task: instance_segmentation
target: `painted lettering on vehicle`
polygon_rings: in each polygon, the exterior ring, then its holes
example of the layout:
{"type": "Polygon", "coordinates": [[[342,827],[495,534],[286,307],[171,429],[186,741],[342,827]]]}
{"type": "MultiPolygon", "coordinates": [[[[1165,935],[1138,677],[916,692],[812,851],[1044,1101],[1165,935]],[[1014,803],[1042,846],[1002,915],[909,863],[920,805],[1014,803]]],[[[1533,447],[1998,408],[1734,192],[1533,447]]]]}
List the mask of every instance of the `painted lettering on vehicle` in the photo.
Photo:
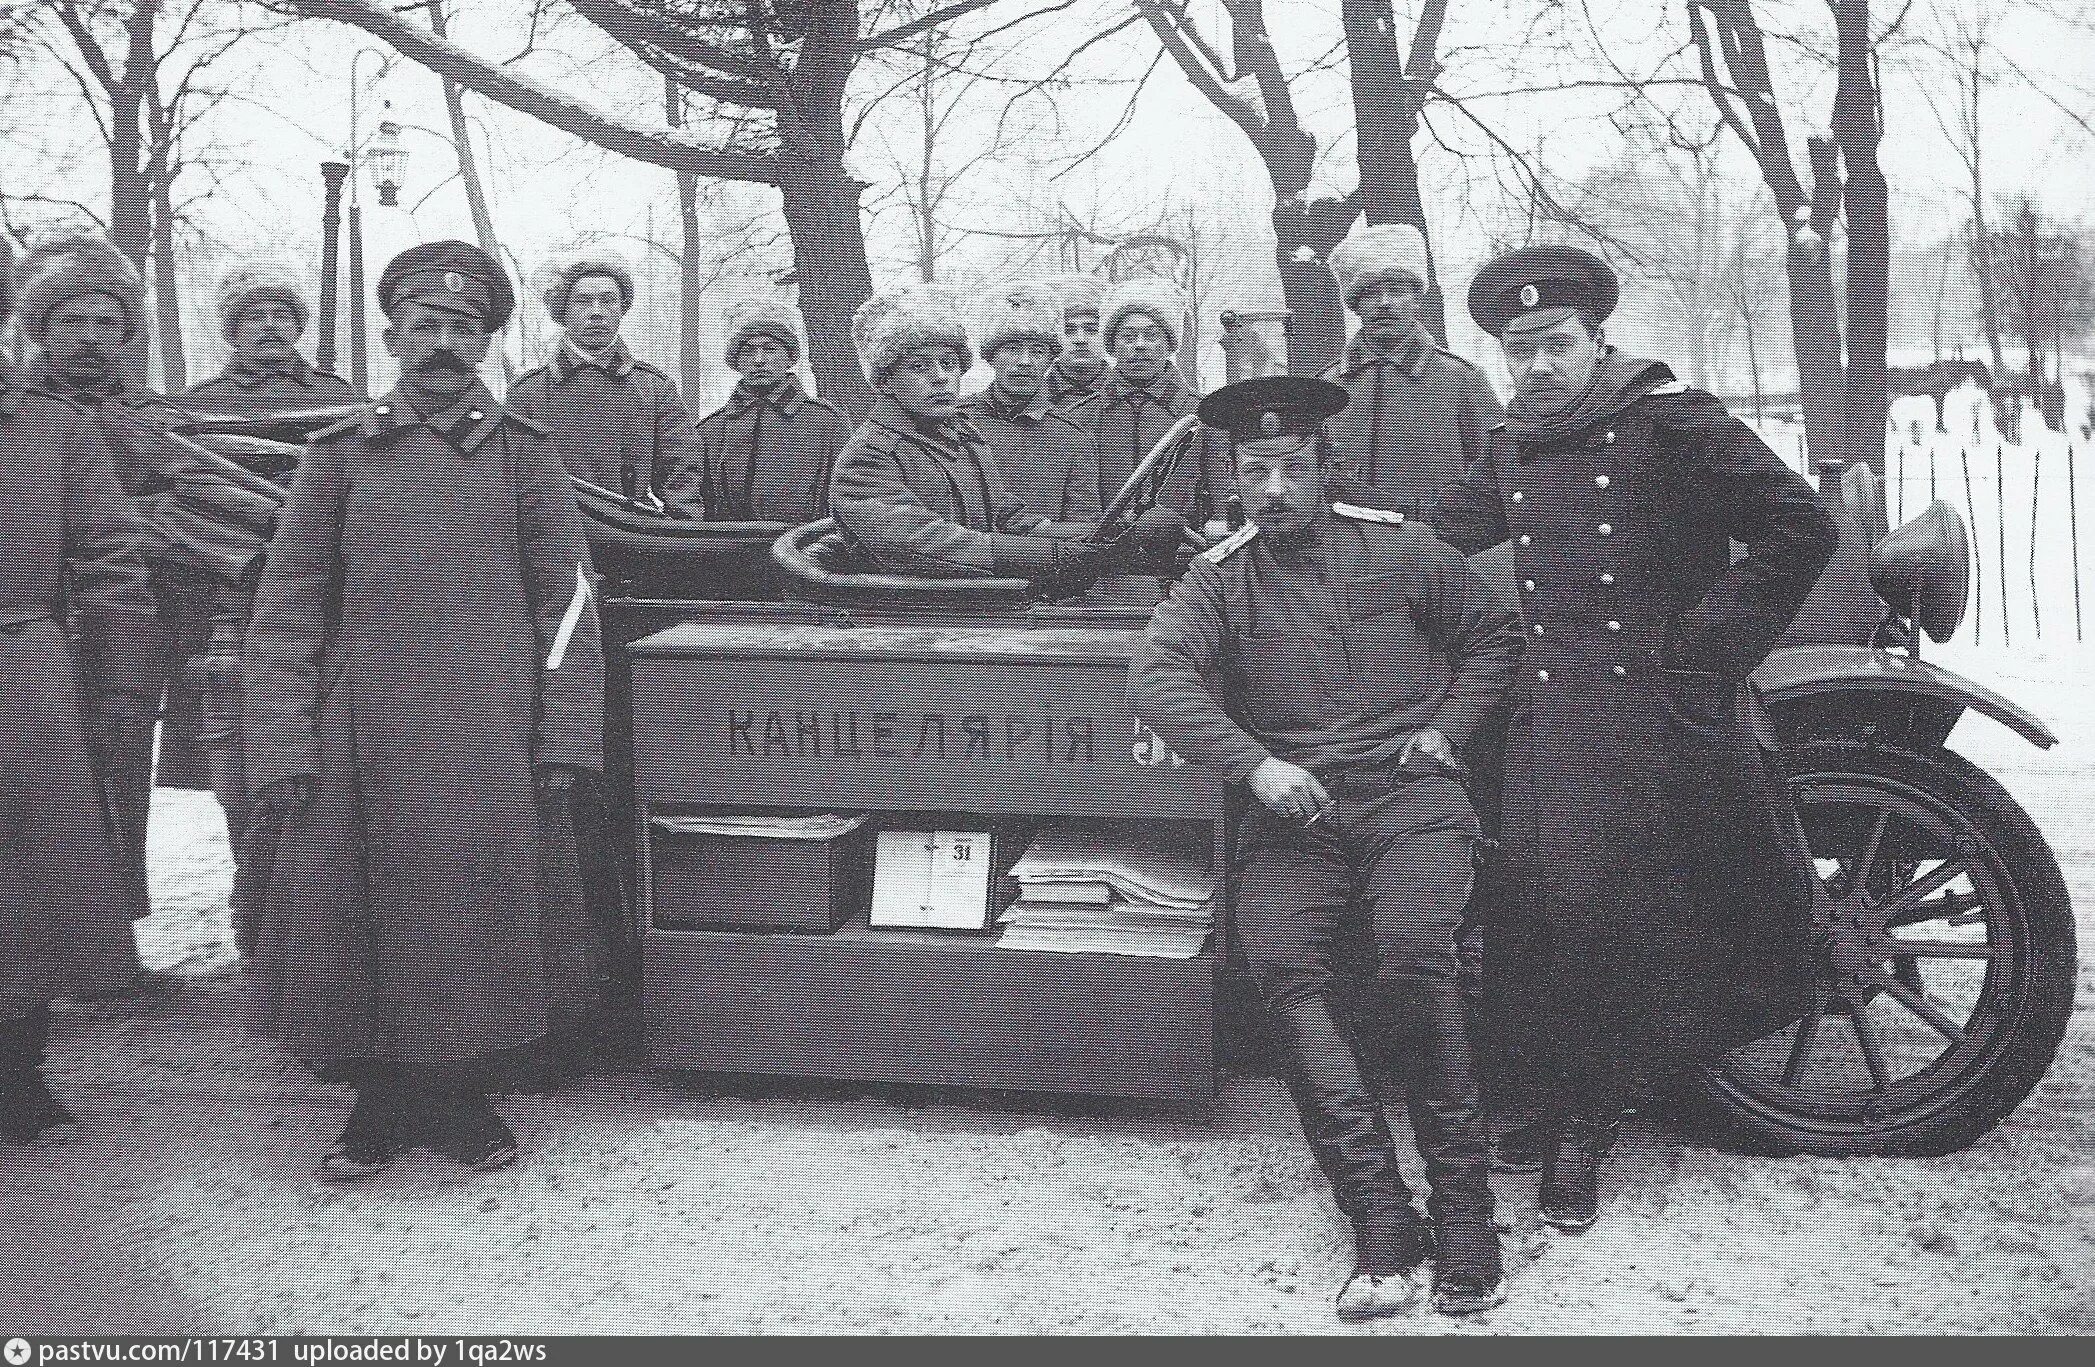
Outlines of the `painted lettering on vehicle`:
{"type": "Polygon", "coordinates": [[[782,760],[888,760],[1048,765],[1097,764],[1094,720],[1089,714],[1019,713],[954,713],[912,710],[726,708],[725,737],[729,756],[782,760]]]}

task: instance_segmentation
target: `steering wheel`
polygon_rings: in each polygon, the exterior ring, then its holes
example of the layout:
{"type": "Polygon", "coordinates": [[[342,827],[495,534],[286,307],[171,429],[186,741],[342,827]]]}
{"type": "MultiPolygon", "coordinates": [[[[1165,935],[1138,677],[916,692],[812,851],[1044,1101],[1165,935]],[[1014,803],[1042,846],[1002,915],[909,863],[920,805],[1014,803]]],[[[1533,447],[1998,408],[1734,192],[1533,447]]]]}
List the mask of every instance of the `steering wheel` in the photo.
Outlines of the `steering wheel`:
{"type": "Polygon", "coordinates": [[[1197,415],[1189,413],[1175,421],[1157,441],[1105,506],[1095,529],[1087,539],[1095,543],[1109,544],[1120,539],[1143,513],[1156,506],[1178,465],[1192,444],[1192,436],[1202,424],[1197,415]]]}

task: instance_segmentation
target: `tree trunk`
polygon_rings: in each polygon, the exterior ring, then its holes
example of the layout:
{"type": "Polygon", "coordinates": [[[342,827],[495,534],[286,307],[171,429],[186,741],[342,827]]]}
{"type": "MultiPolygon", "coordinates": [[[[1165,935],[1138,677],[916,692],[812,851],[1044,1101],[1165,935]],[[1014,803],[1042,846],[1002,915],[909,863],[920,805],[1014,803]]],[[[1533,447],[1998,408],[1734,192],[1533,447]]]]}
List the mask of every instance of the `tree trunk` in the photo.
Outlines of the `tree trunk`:
{"type": "Polygon", "coordinates": [[[782,156],[781,194],[783,211],[794,247],[800,309],[808,332],[809,358],[820,396],[861,420],[871,408],[872,396],[857,362],[850,328],[854,312],[873,293],[858,203],[863,185],[849,178],[838,159],[816,164],[782,156]]]}
{"type": "MultiPolygon", "coordinates": [[[[703,408],[704,343],[702,317],[703,278],[697,176],[680,170],[674,174],[678,198],[680,227],[679,370],[685,401],[695,412],[703,408]]],[[[684,123],[683,94],[674,80],[665,77],[665,121],[670,128],[681,128],[684,123]]]]}
{"type": "Polygon", "coordinates": [[[154,188],[154,212],[152,218],[153,297],[156,312],[162,386],[165,393],[177,394],[187,387],[186,356],[180,310],[180,288],[172,229],[171,195],[165,177],[160,177],[154,188]]]}
{"type": "MultiPolygon", "coordinates": [[[[495,231],[471,133],[463,108],[463,88],[456,82],[444,76],[441,84],[456,159],[478,246],[498,261],[502,260],[503,250],[495,231]]],[[[440,41],[448,38],[443,0],[429,0],[427,7],[432,32],[440,41]]],[[[514,364],[507,350],[498,348],[506,381],[513,382],[516,377],[514,364]]]]}
{"type": "Polygon", "coordinates": [[[1869,0],[1841,0],[1834,6],[1840,70],[1832,127],[1845,164],[1844,202],[1848,241],[1846,280],[1845,458],[1851,463],[1864,462],[1881,476],[1885,465],[1885,428],[1888,416],[1887,352],[1890,249],[1888,186],[1878,161],[1880,107],[1872,65],[1869,0]]]}
{"type": "Polygon", "coordinates": [[[1344,236],[1353,212],[1335,212],[1338,201],[1322,200],[1306,205],[1300,195],[1281,195],[1276,187],[1276,201],[1271,218],[1275,235],[1276,259],[1286,305],[1291,315],[1288,336],[1288,369],[1290,374],[1315,376],[1341,356],[1347,331],[1345,308],[1326,258],[1344,236]]]}
{"type": "Polygon", "coordinates": [[[1789,308],[1807,445],[1813,467],[1826,460],[1839,459],[1845,450],[1845,381],[1831,263],[1825,245],[1810,249],[1791,242],[1786,253],[1789,308]]]}
{"type": "Polygon", "coordinates": [[[1414,145],[1424,91],[1437,71],[1435,56],[1447,0],[1427,0],[1415,26],[1411,54],[1412,69],[1407,73],[1404,52],[1398,44],[1391,0],[1344,0],[1343,13],[1356,126],[1356,156],[1360,180],[1359,202],[1369,224],[1407,223],[1417,228],[1428,245],[1430,278],[1421,316],[1437,342],[1446,343],[1445,303],[1424,210],[1414,145]]]}

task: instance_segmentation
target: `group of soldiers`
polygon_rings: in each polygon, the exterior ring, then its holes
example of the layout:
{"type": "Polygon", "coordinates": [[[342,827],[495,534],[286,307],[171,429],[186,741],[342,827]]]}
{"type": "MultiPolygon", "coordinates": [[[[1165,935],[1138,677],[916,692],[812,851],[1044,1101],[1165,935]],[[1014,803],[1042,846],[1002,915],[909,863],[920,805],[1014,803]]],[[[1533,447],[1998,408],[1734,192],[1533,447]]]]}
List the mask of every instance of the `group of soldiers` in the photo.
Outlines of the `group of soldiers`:
{"type": "MultiPolygon", "coordinates": [[[[1433,1305],[1462,1314],[1504,1299],[1489,1169],[1542,1171],[1542,1216],[1571,1232],[1594,1223],[1608,1146],[1638,1092],[1802,1010],[1808,886],[1749,676],[1806,596],[1835,540],[1818,496],[1716,401],[1605,342],[1618,284],[1606,264],[1572,247],[1528,247],[1486,265],[1469,290],[1471,315],[1502,344],[1517,392],[1504,410],[1480,370],[1436,344],[1420,316],[1431,276],[1418,232],[1388,224],[1360,229],[1329,260],[1359,331],[1323,379],[1252,379],[1199,397],[1175,363],[1186,306],[1164,279],[1021,281],[983,291],[973,312],[924,287],[875,296],[854,317],[853,338],[875,405],[859,424],[800,384],[804,332],[792,307],[762,300],[732,313],[725,357],[740,379],[724,406],[693,424],[673,383],[620,340],[635,285],[620,262],[589,253],[549,269],[542,300],[563,331],[554,356],[495,401],[478,370],[517,302],[506,272],[476,246],[430,242],[395,257],[377,283],[398,386],[310,437],[256,579],[202,605],[244,644],[216,785],[244,858],[267,864],[241,904],[257,1028],[356,1096],[320,1170],[333,1181],[369,1177],[418,1144],[480,1171],[514,1162],[519,1144],[488,1098],[490,1064],[588,1020],[605,977],[575,832],[603,756],[603,646],[575,479],[671,517],[804,523],[834,517],[836,550],[860,568],[932,577],[1022,576],[1054,596],[1132,578],[1157,605],[1129,673],[1132,710],[1184,758],[1215,769],[1246,794],[1233,933],[1265,1006],[1309,1145],[1357,1239],[1340,1315],[1388,1315],[1414,1304],[1429,1265],[1433,1305]],[[1195,411],[1205,431],[1140,514],[1104,536],[1100,514],[1163,433],[1195,411]],[[1373,1075],[1400,1082],[1431,1190],[1422,1216],[1403,1179],[1373,1075]],[[1365,1003],[1341,1010],[1342,944],[1370,941],[1365,1003]],[[1510,541],[1516,602],[1465,558],[1510,541]],[[1461,945],[1483,922],[1483,999],[1467,1000],[1461,945]],[[978,349],[994,378],[963,395],[978,349]]],[[[355,397],[296,351],[309,311],[294,280],[257,268],[232,272],[219,299],[232,365],[172,403],[131,385],[117,362],[141,318],[137,275],[105,242],[73,237],[30,252],[13,274],[14,315],[38,353],[0,392],[0,1141],[45,1142],[73,1124],[42,1076],[53,998],[120,991],[139,973],[126,918],[144,912],[142,850],[154,731],[187,607],[142,554],[155,434],[176,411],[305,411],[355,397]]]]}

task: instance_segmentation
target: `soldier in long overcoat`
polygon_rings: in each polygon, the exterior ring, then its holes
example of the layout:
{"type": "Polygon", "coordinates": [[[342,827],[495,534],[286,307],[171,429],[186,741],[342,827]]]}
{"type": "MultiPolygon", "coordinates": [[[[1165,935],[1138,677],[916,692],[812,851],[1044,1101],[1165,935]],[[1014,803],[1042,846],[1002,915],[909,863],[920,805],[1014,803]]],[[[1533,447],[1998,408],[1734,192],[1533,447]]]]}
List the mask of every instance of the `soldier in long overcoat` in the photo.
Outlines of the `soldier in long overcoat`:
{"type": "Polygon", "coordinates": [[[58,1136],[74,1119],[46,1088],[41,1070],[53,996],[104,993],[126,986],[138,967],[129,919],[130,876],[111,826],[104,783],[128,738],[149,722],[157,700],[148,659],[155,637],[154,604],[139,548],[141,533],[86,415],[64,400],[22,390],[0,370],[0,1142],[19,1143],[58,1136]],[[81,634],[77,654],[67,639],[68,606],[81,634]]]}
{"type": "MultiPolygon", "coordinates": [[[[1181,291],[1162,277],[1141,277],[1117,283],[1105,294],[1102,336],[1115,364],[1090,403],[1067,410],[1090,432],[1098,457],[1101,506],[1112,499],[1141,460],[1178,418],[1193,411],[1200,399],[1173,358],[1182,338],[1188,309],[1181,291]]],[[[1233,481],[1227,444],[1213,433],[1202,431],[1189,457],[1181,462],[1162,493],[1161,506],[1173,509],[1195,527],[1220,517],[1233,481]]]]}
{"type": "Polygon", "coordinates": [[[223,372],[192,384],[182,395],[182,405],[198,413],[257,417],[352,404],[361,397],[346,380],[307,361],[297,348],[312,313],[301,277],[290,266],[269,258],[238,261],[220,279],[216,303],[221,332],[234,351],[223,372]]]}
{"type": "Polygon", "coordinates": [[[1429,515],[1436,531],[1467,554],[1511,540],[1528,652],[1512,700],[1502,805],[1503,886],[1488,910],[1486,1012],[1540,1090],[1543,1124],[1507,1149],[1541,1153],[1544,1218],[1575,1231],[1596,1218],[1600,1169],[1632,1089],[1784,1024],[1802,1010],[1809,972],[1809,875],[1771,756],[1772,736],[1748,679],[1799,608],[1833,549],[1836,526],[1812,489],[1710,395],[1681,387],[1664,365],[1609,350],[1599,329],[1618,297],[1614,273],[1587,252],[1555,246],[1524,249],[1492,262],[1473,280],[1469,308],[1481,326],[1502,339],[1518,388],[1504,429],[1429,515]]]}
{"type": "Polygon", "coordinates": [[[802,330],[796,309],[781,301],[758,299],[743,302],[729,312],[724,359],[741,377],[727,401],[697,424],[699,459],[673,493],[672,501],[685,506],[700,505],[707,520],[806,523],[826,516],[833,464],[853,430],[850,420],[833,405],[806,392],[794,370],[802,356],[802,330]]]}
{"type": "Polygon", "coordinates": [[[280,830],[256,929],[257,1024],[300,1058],[348,1075],[359,1087],[356,1108],[322,1172],[337,1179],[368,1176],[416,1141],[482,1170],[514,1159],[516,1141],[485,1099],[482,1065],[580,1019],[590,1006],[595,976],[564,806],[577,772],[601,767],[602,659],[588,553],[567,473],[541,428],[498,407],[474,373],[514,300],[498,264],[470,244],[443,241],[410,249],[386,267],[378,291],[402,374],[398,388],[346,423],[315,433],[269,554],[246,643],[247,755],[258,829],[280,830]]]}
{"type": "Polygon", "coordinates": [[[988,292],[977,315],[975,339],[996,373],[989,386],[966,399],[963,411],[989,444],[1006,485],[1030,511],[1060,521],[1095,523],[1100,514],[1096,452],[1083,428],[1053,404],[1044,380],[1061,347],[1062,313],[1059,299],[1042,284],[1016,282],[988,292]]]}

